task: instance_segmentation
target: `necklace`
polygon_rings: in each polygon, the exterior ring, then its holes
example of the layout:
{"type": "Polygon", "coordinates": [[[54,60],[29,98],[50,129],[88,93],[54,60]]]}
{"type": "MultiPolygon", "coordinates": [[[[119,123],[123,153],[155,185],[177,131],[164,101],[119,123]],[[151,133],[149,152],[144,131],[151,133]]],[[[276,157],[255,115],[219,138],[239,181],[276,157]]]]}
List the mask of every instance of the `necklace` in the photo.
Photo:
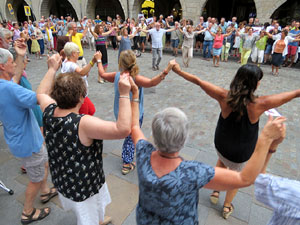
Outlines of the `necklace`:
{"type": "Polygon", "coordinates": [[[163,154],[159,151],[157,151],[158,155],[164,158],[171,159],[178,159],[176,158],[184,159],[180,156],[168,156],[163,154]]]}

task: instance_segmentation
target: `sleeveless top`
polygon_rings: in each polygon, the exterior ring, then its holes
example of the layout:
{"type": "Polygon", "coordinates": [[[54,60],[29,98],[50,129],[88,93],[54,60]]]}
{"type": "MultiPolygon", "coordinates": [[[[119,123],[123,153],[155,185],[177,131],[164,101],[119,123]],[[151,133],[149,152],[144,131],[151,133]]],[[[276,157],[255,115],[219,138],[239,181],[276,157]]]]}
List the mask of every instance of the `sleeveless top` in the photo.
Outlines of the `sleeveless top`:
{"type": "Polygon", "coordinates": [[[122,51],[129,50],[131,50],[131,41],[129,37],[125,38],[122,36],[121,39],[119,48],[118,59],[119,60],[120,55],[122,51]]]}
{"type": "Polygon", "coordinates": [[[105,181],[102,158],[103,140],[94,140],[91,146],[86,146],[82,145],[79,139],[78,132],[79,125],[81,118],[85,115],[82,115],[71,113],[64,117],[54,117],[53,115],[57,104],[50,104],[45,110],[43,116],[45,141],[48,152],[50,170],[53,184],[64,197],[76,202],[81,202],[98,193],[105,181]]]}
{"type": "MultiPolygon", "coordinates": [[[[119,110],[119,98],[120,94],[119,92],[118,85],[120,77],[120,72],[117,72],[114,79],[114,89],[115,93],[114,102],[114,114],[117,121],[119,110]]],[[[139,118],[141,119],[143,117],[144,109],[143,105],[144,95],[144,91],[142,87],[139,87],[139,118]]],[[[130,97],[132,100],[132,94],[130,91],[130,97]]]]}
{"type": "Polygon", "coordinates": [[[95,41],[96,45],[105,45],[105,41],[106,41],[104,36],[102,35],[98,35],[97,39],[95,41]]]}
{"type": "Polygon", "coordinates": [[[214,48],[218,49],[222,47],[224,38],[224,35],[220,34],[222,35],[216,35],[214,41],[213,48],[214,48]]]}
{"type": "Polygon", "coordinates": [[[214,140],[215,146],[218,151],[222,156],[231,161],[237,163],[241,163],[249,160],[254,151],[258,137],[259,121],[253,124],[252,125],[249,119],[247,110],[245,109],[243,116],[238,120],[239,113],[235,112],[231,112],[229,116],[225,120],[220,113],[219,119],[216,127],[214,140]]]}

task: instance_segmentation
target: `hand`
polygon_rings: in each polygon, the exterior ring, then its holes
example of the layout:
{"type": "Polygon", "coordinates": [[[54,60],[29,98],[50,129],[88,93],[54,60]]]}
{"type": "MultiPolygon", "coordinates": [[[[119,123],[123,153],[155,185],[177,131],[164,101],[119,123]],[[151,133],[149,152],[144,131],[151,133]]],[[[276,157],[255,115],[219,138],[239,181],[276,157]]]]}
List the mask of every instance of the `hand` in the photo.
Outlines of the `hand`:
{"type": "Polygon", "coordinates": [[[260,134],[270,139],[274,142],[275,140],[275,144],[278,143],[277,145],[284,139],[286,130],[284,122],[286,121],[286,118],[284,117],[278,117],[273,120],[273,118],[270,114],[269,117],[268,121],[263,129],[262,133],[260,134]]]}
{"type": "Polygon", "coordinates": [[[282,142],[284,139],[286,135],[286,128],[285,124],[283,124],[283,128],[281,133],[281,137],[277,139],[275,139],[272,143],[270,147],[270,150],[276,150],[279,144],[282,143],[282,142]]]}
{"type": "Polygon", "coordinates": [[[25,40],[24,38],[20,38],[16,40],[14,44],[14,48],[18,56],[24,57],[26,53],[27,47],[26,43],[25,45],[25,40]]]}
{"type": "Polygon", "coordinates": [[[94,54],[94,58],[97,60],[95,61],[100,60],[102,59],[102,53],[99,51],[98,51],[94,54]]]}
{"type": "Polygon", "coordinates": [[[129,80],[131,87],[131,91],[133,95],[134,96],[138,96],[139,95],[139,91],[138,87],[131,76],[129,76],[129,80]]]}
{"type": "Polygon", "coordinates": [[[120,75],[120,79],[118,84],[119,90],[120,95],[129,95],[129,94],[131,87],[129,80],[129,73],[123,73],[120,75]]]}
{"type": "Polygon", "coordinates": [[[176,63],[175,59],[171,60],[170,60],[168,64],[168,66],[166,70],[169,72],[171,70],[172,70],[173,67],[176,63]]]}
{"type": "Polygon", "coordinates": [[[181,70],[181,69],[178,63],[176,63],[172,68],[172,69],[175,73],[179,73],[181,70]]]}
{"type": "Polygon", "coordinates": [[[47,65],[48,63],[48,69],[52,68],[53,69],[56,71],[58,70],[62,62],[62,58],[59,54],[55,54],[50,57],[48,55],[47,65]]]}

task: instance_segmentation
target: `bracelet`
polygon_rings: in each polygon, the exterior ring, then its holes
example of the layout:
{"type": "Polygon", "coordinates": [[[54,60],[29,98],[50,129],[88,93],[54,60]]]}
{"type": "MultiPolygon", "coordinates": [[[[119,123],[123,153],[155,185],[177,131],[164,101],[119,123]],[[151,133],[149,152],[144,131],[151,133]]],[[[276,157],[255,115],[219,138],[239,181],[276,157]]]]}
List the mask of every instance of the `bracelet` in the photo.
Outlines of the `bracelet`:
{"type": "Polygon", "coordinates": [[[165,75],[169,74],[168,73],[165,69],[162,73],[165,75]]]}
{"type": "Polygon", "coordinates": [[[128,96],[120,95],[119,98],[125,98],[130,99],[130,97],[128,96]]]}
{"type": "Polygon", "coordinates": [[[139,103],[139,99],[137,98],[133,99],[132,98],[132,102],[136,102],[139,103]]]}
{"type": "Polygon", "coordinates": [[[165,79],[164,73],[160,74],[162,75],[159,75],[162,81],[163,80],[165,79]]]}
{"type": "Polygon", "coordinates": [[[92,67],[94,66],[94,64],[92,60],[89,62],[92,67]]]}
{"type": "Polygon", "coordinates": [[[269,149],[269,153],[272,154],[276,152],[276,149],[273,150],[269,149]]]}

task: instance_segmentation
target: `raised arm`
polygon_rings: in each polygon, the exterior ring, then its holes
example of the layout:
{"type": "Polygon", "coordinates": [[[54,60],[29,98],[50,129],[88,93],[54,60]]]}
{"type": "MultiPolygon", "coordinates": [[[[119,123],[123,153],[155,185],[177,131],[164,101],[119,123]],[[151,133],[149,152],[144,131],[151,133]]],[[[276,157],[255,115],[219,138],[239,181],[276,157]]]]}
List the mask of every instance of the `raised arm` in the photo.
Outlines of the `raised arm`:
{"type": "Polygon", "coordinates": [[[167,32],[171,32],[177,29],[176,27],[173,28],[165,30],[167,32]]]}
{"type": "Polygon", "coordinates": [[[61,57],[59,54],[55,54],[49,58],[47,62],[48,66],[48,70],[46,74],[42,80],[36,92],[37,94],[37,99],[42,111],[44,111],[46,107],[50,104],[55,102],[50,96],[50,94],[53,88],[56,73],[61,64],[61,57]]]}
{"type": "Polygon", "coordinates": [[[96,58],[95,58],[98,53],[99,55],[99,52],[96,52],[94,55],[94,56],[88,64],[87,64],[82,68],[81,68],[78,66],[75,70],[75,72],[81,75],[81,76],[85,76],[88,75],[89,72],[96,62],[96,58]]]}
{"type": "Polygon", "coordinates": [[[290,101],[295,98],[300,97],[300,89],[298,89],[293,91],[287,92],[283,92],[283,93],[266,96],[262,96],[257,98],[254,105],[257,116],[259,116],[264,112],[272,108],[275,108],[280,106],[290,101]]]}
{"type": "Polygon", "coordinates": [[[223,104],[226,100],[228,94],[228,90],[225,89],[215,85],[209,82],[201,80],[200,78],[194,75],[187,72],[182,71],[179,66],[178,64],[175,64],[173,68],[173,71],[186,80],[191,82],[195,84],[200,86],[209,96],[215,99],[221,104],[223,104]]]}
{"type": "Polygon", "coordinates": [[[137,33],[140,32],[140,28],[136,28],[134,33],[129,35],[128,35],[130,39],[134,38],[137,33]]]}
{"type": "Polygon", "coordinates": [[[223,35],[225,37],[227,37],[231,35],[233,31],[232,29],[230,32],[223,35]]]}
{"type": "Polygon", "coordinates": [[[23,38],[19,38],[21,39],[16,40],[14,44],[14,48],[17,54],[15,61],[16,65],[17,65],[15,70],[15,74],[13,77],[13,82],[19,84],[24,68],[24,57],[26,53],[27,47],[26,43],[25,45],[25,41],[23,38]]]}
{"type": "Polygon", "coordinates": [[[203,29],[199,31],[194,32],[197,34],[200,34],[206,31],[208,29],[206,28],[203,29]]]}
{"type": "MultiPolygon", "coordinates": [[[[85,26],[83,32],[82,33],[83,37],[85,37],[87,33],[88,29],[88,28],[89,27],[85,26]]],[[[83,27],[82,23],[81,26],[83,27]]]]}
{"type": "Polygon", "coordinates": [[[95,58],[97,63],[98,73],[102,78],[108,81],[113,83],[114,81],[114,77],[115,79],[116,72],[105,72],[105,71],[103,67],[102,62],[100,62],[100,61],[102,57],[102,56],[101,52],[97,52],[99,54],[95,55],[95,58]]]}
{"type": "Polygon", "coordinates": [[[161,73],[150,79],[146,77],[139,75],[136,76],[135,81],[138,86],[147,88],[152,87],[157,85],[164,80],[167,75],[172,68],[175,63],[175,60],[171,60],[168,65],[161,73]]]}
{"type": "Polygon", "coordinates": [[[130,98],[129,93],[131,87],[129,81],[129,74],[123,74],[120,76],[119,85],[120,98],[119,99],[119,109],[118,118],[116,122],[105,121],[95,117],[86,115],[82,119],[79,126],[79,135],[81,140],[87,138],[91,140],[96,139],[104,139],[108,140],[113,139],[120,139],[128,136],[131,130],[131,117],[131,113],[130,98]]]}
{"type": "Polygon", "coordinates": [[[131,77],[130,78],[131,87],[132,97],[131,107],[132,111],[132,121],[131,132],[131,136],[135,145],[136,145],[139,140],[142,139],[146,140],[145,139],[144,135],[139,125],[139,93],[137,85],[136,85],[131,77]]]}
{"type": "Polygon", "coordinates": [[[212,36],[215,37],[216,37],[216,34],[210,31],[212,30],[208,29],[207,29],[212,36]]]}
{"type": "Polygon", "coordinates": [[[272,117],[269,117],[269,119],[258,139],[254,152],[244,168],[241,172],[237,172],[221,168],[215,167],[215,175],[213,179],[207,184],[203,187],[210,189],[219,190],[225,190],[244,187],[248,186],[254,183],[255,180],[259,173],[261,172],[266,160],[266,157],[269,151],[271,145],[273,141],[280,138],[285,136],[285,126],[283,123],[286,119],[283,117],[279,117],[272,121],[272,117]]]}
{"type": "Polygon", "coordinates": [[[115,30],[117,30],[117,27],[114,27],[112,28],[108,31],[102,34],[103,36],[107,36],[113,32],[115,30]]]}

